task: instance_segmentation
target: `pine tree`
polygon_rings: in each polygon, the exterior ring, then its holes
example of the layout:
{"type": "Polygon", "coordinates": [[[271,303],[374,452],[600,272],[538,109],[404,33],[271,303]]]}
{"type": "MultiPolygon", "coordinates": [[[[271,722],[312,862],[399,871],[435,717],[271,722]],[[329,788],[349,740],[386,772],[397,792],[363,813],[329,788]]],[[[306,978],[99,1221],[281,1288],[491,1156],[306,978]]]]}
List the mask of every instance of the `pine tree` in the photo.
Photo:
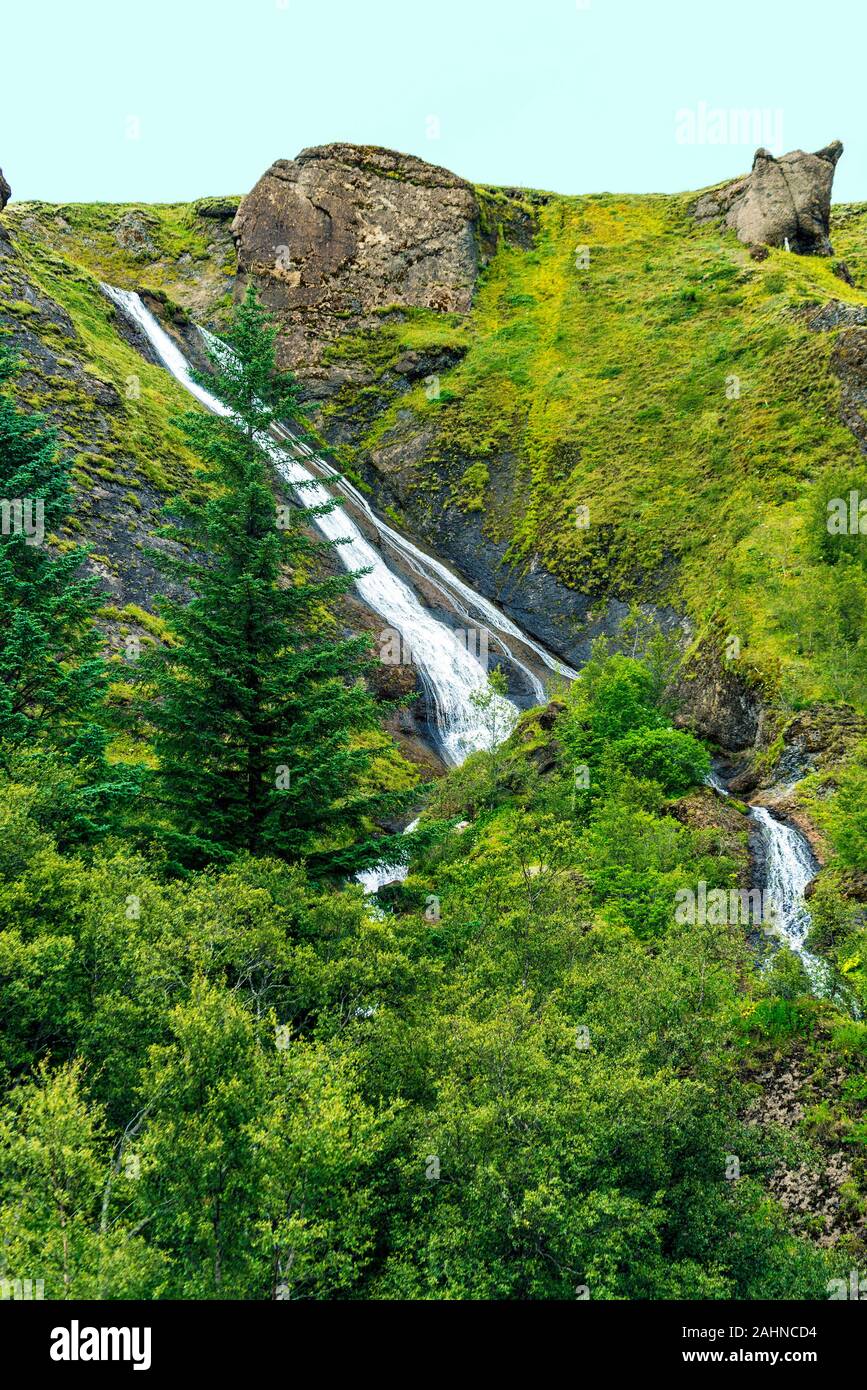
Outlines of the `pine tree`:
{"type": "Polygon", "coordinates": [[[322,563],[332,546],[312,539],[306,526],[323,508],[277,507],[262,439],[272,421],[297,412],[297,385],[275,370],[274,329],[251,287],[235,315],[226,350],[211,350],[212,374],[200,380],[232,413],[226,416],[189,412],[179,422],[191,445],[206,464],[205,499],[181,499],[171,505],[172,521],[163,532],[182,552],[156,557],[163,569],[188,587],[192,600],[160,603],[170,634],[167,645],[146,655],[141,669],[151,697],[146,709],[159,762],[156,786],[165,824],[160,832],[179,865],[190,866],[227,858],[242,850],[308,859],[312,867],[354,868],[375,861],[389,840],[368,835],[369,816],[395,807],[361,787],[374,755],[387,742],[369,734],[378,727],[378,710],[362,679],[369,660],[366,639],[334,637],[329,605],[352,584],[352,575],[321,576],[322,563]]]}
{"type": "MultiPolygon", "coordinates": [[[[103,669],[92,619],[101,603],[94,580],[79,573],[86,553],[77,546],[59,555],[47,549],[43,537],[58,529],[70,506],[68,466],[58,455],[56,434],[40,416],[20,411],[5,390],[0,395],[0,681],[0,740],[9,748],[32,743],[51,728],[72,738],[103,697],[103,669]]],[[[18,367],[11,351],[0,346],[0,389],[7,387],[18,367]]]]}
{"type": "Polygon", "coordinates": [[[109,768],[105,758],[107,736],[102,721],[106,676],[94,617],[102,602],[96,580],[82,571],[87,551],[77,546],[59,553],[46,542],[68,514],[71,502],[68,462],[59,454],[56,433],[40,415],[19,410],[8,389],[19,365],[15,353],[0,345],[0,767],[27,777],[27,764],[33,766],[32,780],[40,782],[43,817],[63,843],[95,837],[109,826],[111,804],[136,794],[137,780],[133,769],[109,768]]]}

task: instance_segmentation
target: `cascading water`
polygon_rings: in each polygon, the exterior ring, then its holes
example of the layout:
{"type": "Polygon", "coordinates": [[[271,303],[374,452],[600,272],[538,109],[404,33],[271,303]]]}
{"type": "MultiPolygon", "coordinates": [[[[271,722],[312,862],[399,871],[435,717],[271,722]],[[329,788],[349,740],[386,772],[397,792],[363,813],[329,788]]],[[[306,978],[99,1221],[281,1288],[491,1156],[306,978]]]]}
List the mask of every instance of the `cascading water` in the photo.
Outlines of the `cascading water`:
{"type": "MultiPolygon", "coordinates": [[[[314,524],[329,540],[341,542],[335,552],[348,570],[362,571],[355,584],[364,601],[401,637],[406,653],[410,653],[434,702],[437,731],[445,761],[458,765],[469,753],[487,744],[486,723],[469,698],[485,686],[486,673],[467,641],[426,609],[410,586],[394,573],[341,507],[314,517],[314,524]]],[[[367,503],[347,484],[345,489],[411,562],[420,574],[439,581],[438,587],[466,601],[462,613],[498,633],[512,636],[534,650],[549,668],[569,677],[576,674],[528,639],[488,601],[483,600],[440,564],[427,557],[374,516],[367,503]]],[[[230,413],[225,405],[194,380],[188,360],[135,293],[105,285],[105,292],[142,331],[167,369],[208,410],[225,416],[230,413]]],[[[333,503],[333,497],[296,458],[301,443],[282,425],[276,429],[290,443],[292,456],[267,435],[259,441],[304,506],[319,507],[333,503]]],[[[524,674],[537,700],[545,698],[542,682],[506,648],[499,635],[497,641],[524,674]]],[[[500,721],[509,726],[518,714],[511,702],[503,700],[500,721]]],[[[321,460],[316,460],[333,477],[338,476],[321,460]]]]}
{"type": "MultiPolygon", "coordinates": [[[[823,996],[837,994],[854,1008],[853,1003],[827,963],[809,951],[805,944],[811,925],[811,917],[805,901],[805,890],[818,871],[819,865],[805,836],[794,827],[776,818],[765,806],[750,806],[749,815],[761,843],[761,853],[757,857],[764,866],[764,891],[772,908],[774,934],[800,958],[814,993],[823,996]]],[[[728,788],[716,773],[711,772],[707,780],[722,796],[729,796],[728,788]]]]}
{"type": "Polygon", "coordinates": [[[806,949],[805,942],[811,926],[811,918],[804,897],[807,886],[817,873],[819,866],[804,835],[793,827],[775,818],[764,806],[751,807],[751,817],[763,842],[765,863],[766,891],[775,911],[780,937],[800,958],[814,990],[817,994],[827,994],[831,986],[831,973],[828,965],[806,949]]]}
{"type": "MultiPolygon", "coordinates": [[[[373,510],[362,494],[307,445],[284,426],[278,425],[275,431],[289,442],[296,458],[305,458],[321,471],[325,472],[343,494],[366,515],[382,539],[394,549],[417,575],[438,590],[460,616],[469,623],[486,626],[505,655],[515,663],[514,653],[502,639],[507,636],[518,641],[537,656],[549,670],[569,680],[577,679],[577,671],[554,657],[526,634],[491,602],[470,588],[437,559],[422,552],[398,532],[384,522],[373,510]]],[[[200,329],[207,342],[216,343],[214,336],[200,329]]],[[[540,695],[544,693],[537,681],[540,695]]]]}
{"type": "MultiPolygon", "coordinates": [[[[535,653],[549,670],[571,680],[578,674],[527,637],[496,606],[473,591],[440,562],[428,556],[377,517],[361,494],[285,426],[275,422],[274,432],[288,446],[288,450],[269,436],[261,436],[259,443],[304,506],[321,507],[334,503],[334,498],[299,461],[303,458],[337,485],[351,502],[363,511],[381,535],[417,575],[432,585],[469,624],[466,635],[459,635],[424,606],[410,585],[393,572],[341,507],[312,518],[315,525],[330,541],[340,541],[335,553],[347,569],[358,573],[355,583],[362,598],[399,636],[433,701],[438,739],[444,759],[455,766],[489,742],[489,724],[470,698],[486,686],[487,673],[473,651],[474,641],[465,641],[473,627],[491,637],[527,681],[536,701],[544,700],[544,686],[535,673],[515,656],[505,639],[513,639],[535,653]]],[[[194,379],[188,360],[134,292],[103,285],[104,292],[142,332],[169,373],[211,413],[230,415],[228,408],[194,379]]],[[[383,865],[359,877],[369,892],[400,871],[383,865]]],[[[500,726],[507,732],[518,715],[513,702],[497,699],[500,726]]],[[[228,352],[227,347],[202,329],[204,339],[218,352],[228,352]]]]}
{"type": "MultiPolygon", "coordinates": [[[[354,581],[364,601],[402,637],[434,702],[439,741],[445,761],[457,765],[474,750],[487,746],[488,726],[470,697],[485,686],[486,674],[481,664],[450,628],[425,608],[412,588],[390,569],[344,510],[337,508],[315,518],[315,524],[330,541],[344,541],[335,550],[348,571],[365,571],[354,581]]],[[[541,680],[508,648],[507,637],[533,652],[550,671],[571,680],[578,674],[528,637],[491,602],[476,593],[441,562],[425,554],[378,517],[362,494],[284,425],[275,422],[275,433],[287,448],[265,435],[259,442],[304,505],[319,507],[333,502],[333,497],[298,460],[302,459],[327,478],[370,520],[380,536],[416,574],[444,596],[461,618],[486,631],[525,676],[536,698],[541,701],[545,694],[541,680]]],[[[800,957],[816,992],[828,991],[830,968],[804,948],[811,921],[803,893],[817,868],[808,844],[799,831],[775,819],[764,807],[752,807],[750,813],[764,847],[768,893],[777,910],[780,935],[800,957]]],[[[134,292],[103,285],[104,292],[143,333],[168,371],[207,409],[221,415],[231,414],[225,405],[194,380],[188,360],[134,292]]],[[[359,876],[369,892],[402,871],[397,868],[383,866],[359,876]]],[[[515,720],[518,710],[505,700],[499,715],[506,728],[515,720]]],[[[200,330],[212,349],[227,351],[226,347],[205,330],[200,330]]],[[[713,773],[709,779],[719,792],[729,795],[721,780],[713,773]]]]}

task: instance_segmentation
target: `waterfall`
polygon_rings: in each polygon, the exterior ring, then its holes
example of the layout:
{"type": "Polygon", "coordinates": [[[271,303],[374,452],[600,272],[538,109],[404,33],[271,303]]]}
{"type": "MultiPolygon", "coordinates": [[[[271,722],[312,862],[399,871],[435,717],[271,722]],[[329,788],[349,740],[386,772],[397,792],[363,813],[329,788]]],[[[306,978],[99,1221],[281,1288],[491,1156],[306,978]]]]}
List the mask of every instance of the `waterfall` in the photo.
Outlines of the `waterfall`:
{"type": "MultiPolygon", "coordinates": [[[[534,653],[549,670],[570,680],[578,674],[524,634],[496,605],[480,596],[439,561],[430,557],[379,518],[363,496],[285,425],[275,422],[276,439],[263,435],[258,441],[303,507],[332,507],[311,521],[329,541],[339,542],[334,552],[346,569],[356,573],[355,586],[364,601],[400,639],[401,660],[408,658],[415,665],[434,708],[437,737],[445,762],[457,766],[472,752],[488,746],[488,726],[480,711],[475,709],[470,696],[486,688],[487,672],[476,655],[484,633],[523,674],[537,702],[545,700],[545,687],[537,675],[515,655],[508,638],[534,653]],[[460,635],[424,606],[414,589],[390,568],[343,508],[334,506],[334,497],[309,469],[325,475],[371,521],[380,536],[416,574],[440,593],[468,626],[460,635]]],[[[228,408],[194,379],[189,361],[135,293],[103,284],[102,289],[127,318],[142,331],[161,362],[174,378],[210,412],[229,416],[228,408]]],[[[360,877],[369,891],[400,872],[386,865],[360,877]]],[[[507,732],[517,719],[517,708],[511,701],[497,698],[499,723],[507,732]]],[[[204,330],[200,330],[210,348],[227,353],[227,347],[204,330]]]]}
{"type": "MultiPolygon", "coordinates": [[[[343,491],[371,518],[379,532],[403,555],[419,575],[428,580],[458,608],[458,614],[476,627],[475,642],[468,632],[460,635],[434,616],[405,581],[391,570],[345,511],[340,506],[313,519],[315,525],[331,542],[341,542],[334,551],[347,570],[362,571],[354,583],[363,600],[400,638],[405,653],[411,657],[434,704],[437,735],[445,761],[455,766],[487,743],[486,724],[469,697],[486,686],[486,672],[473,649],[481,632],[486,632],[524,675],[537,702],[545,698],[543,682],[510,649],[505,640],[509,636],[535,652],[549,669],[570,679],[577,674],[524,635],[496,606],[476,594],[441,563],[430,558],[378,518],[356,489],[341,482],[343,491]]],[[[104,285],[105,294],[142,330],[165,367],[206,409],[227,416],[228,408],[195,380],[188,360],[135,293],[104,285]]],[[[333,504],[334,497],[298,459],[305,456],[335,481],[338,475],[284,426],[276,425],[276,432],[289,444],[288,450],[267,436],[259,441],[303,506],[318,507],[333,504]]],[[[509,728],[518,712],[510,701],[503,700],[500,721],[509,728]]],[[[218,345],[212,335],[205,335],[212,345],[218,345]]]]}
{"type": "MultiPolygon", "coordinates": [[[[471,694],[485,688],[486,672],[470,647],[423,605],[413,588],[393,572],[344,509],[337,507],[313,519],[315,525],[330,541],[341,541],[335,552],[348,571],[363,571],[354,582],[364,602],[401,636],[433,701],[438,738],[444,759],[454,766],[489,742],[486,724],[471,702],[471,694]]],[[[485,632],[525,677],[538,702],[546,696],[540,679],[514,654],[507,638],[533,652],[548,670],[570,680],[578,674],[524,634],[495,604],[479,595],[437,559],[426,554],[381,519],[360,492],[284,424],[275,422],[274,431],[281,443],[265,435],[259,441],[303,506],[322,507],[335,501],[315,475],[323,475],[371,522],[380,537],[414,573],[440,593],[467,624],[485,632]]],[[[817,867],[806,839],[792,827],[777,820],[762,806],[749,811],[765,848],[768,893],[777,910],[780,935],[799,956],[817,993],[828,990],[829,967],[804,948],[811,921],[803,894],[817,867]]],[[[195,380],[186,357],[145,306],[137,293],[103,285],[104,293],[142,331],[163,365],[206,409],[227,416],[230,410],[195,380]]],[[[369,892],[403,871],[385,864],[358,876],[369,892]]],[[[518,715],[515,705],[503,700],[500,719],[509,728],[518,715]]],[[[207,330],[200,330],[207,344],[217,352],[229,350],[207,330]]],[[[722,795],[729,795],[725,786],[714,772],[708,780],[722,795]]]]}
{"type": "MultiPolygon", "coordinates": [[[[813,990],[818,995],[847,994],[835,980],[830,965],[809,951],[805,944],[811,925],[811,917],[805,901],[806,888],[817,873],[819,865],[805,836],[794,827],[778,819],[764,806],[750,806],[749,815],[761,842],[765,881],[763,887],[774,911],[775,935],[800,958],[813,990]]],[[[722,796],[729,796],[728,788],[716,772],[711,771],[706,781],[722,796]]]]}
{"type": "Polygon", "coordinates": [[[817,872],[819,866],[805,836],[795,828],[775,818],[765,806],[753,806],[750,813],[764,846],[765,855],[766,891],[774,908],[780,937],[800,959],[816,994],[827,994],[831,987],[831,974],[829,966],[806,949],[805,943],[811,926],[811,917],[804,898],[806,888],[817,872]]]}
{"type": "MultiPolygon", "coordinates": [[[[282,425],[277,425],[276,432],[291,444],[294,457],[307,459],[330,478],[338,489],[366,515],[384,542],[397,552],[413,571],[439,591],[457,613],[469,623],[486,627],[505,655],[535,681],[539,698],[543,698],[544,692],[542,686],[515,657],[503,638],[510,637],[535,654],[549,670],[569,680],[576,679],[579,672],[556,658],[542,646],[530,638],[493,603],[474,591],[434,557],[424,553],[380,518],[360,492],[320,457],[302,440],[282,425]]],[[[211,345],[219,341],[205,330],[200,330],[211,345]]]]}

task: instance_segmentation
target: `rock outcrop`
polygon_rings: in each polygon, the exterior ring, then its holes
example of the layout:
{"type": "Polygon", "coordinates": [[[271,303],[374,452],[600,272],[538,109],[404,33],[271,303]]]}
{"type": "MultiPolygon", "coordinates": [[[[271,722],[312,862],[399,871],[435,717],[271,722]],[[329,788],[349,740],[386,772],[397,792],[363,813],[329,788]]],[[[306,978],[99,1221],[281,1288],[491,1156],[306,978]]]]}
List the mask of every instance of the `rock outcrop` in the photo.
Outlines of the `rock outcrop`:
{"type": "Polygon", "coordinates": [[[0,211],[3,210],[11,197],[11,188],[3,174],[2,169],[0,169],[0,211]]]}
{"type": "Polygon", "coordinates": [[[760,691],[741,674],[735,662],[726,663],[709,645],[693,654],[682,669],[672,693],[679,710],[674,722],[679,726],[690,729],[699,736],[733,752],[752,749],[760,737],[762,720],[762,699],[760,691]]]}
{"type": "Polygon", "coordinates": [[[237,212],[240,201],[237,197],[205,197],[197,200],[193,205],[196,213],[202,217],[223,221],[227,221],[233,219],[237,212]]]}
{"type": "Polygon", "coordinates": [[[700,223],[724,217],[725,225],[735,231],[745,244],[784,247],[799,254],[832,255],[829,237],[831,191],[835,168],[844,148],[838,140],[826,147],[812,154],[797,150],[777,158],[763,147],[756,151],[751,174],[701,196],[694,208],[694,215],[700,223]]]}
{"type": "Polygon", "coordinates": [[[860,1212],[844,1199],[845,1184],[852,1184],[852,1155],[840,1146],[845,1131],[839,1118],[833,1117],[848,1079],[844,1067],[816,1069],[805,1059],[793,1053],[758,1072],[754,1079],[762,1089],[742,1116],[749,1126],[773,1127],[799,1133],[813,1113],[813,1122],[808,1132],[813,1145],[809,1161],[798,1162],[792,1153],[780,1162],[767,1179],[767,1187],[782,1205],[793,1225],[823,1248],[833,1248],[843,1237],[858,1238],[862,1228],[860,1212]],[[822,1123],[816,1121],[816,1107],[821,1105],[822,1123]]]}
{"type": "Polygon", "coordinates": [[[295,160],[277,160],[242,201],[232,226],[242,281],[252,276],[262,299],[279,324],[281,365],[317,364],[325,344],[346,330],[369,327],[379,321],[377,313],[397,304],[463,313],[469,310],[481,256],[478,233],[479,207],[473,187],[456,175],[414,157],[375,147],[336,144],[304,150],[295,160]]]}
{"type": "Polygon", "coordinates": [[[842,423],[851,430],[857,440],[862,453],[867,453],[867,328],[853,327],[840,332],[837,337],[831,358],[831,368],[840,379],[841,389],[839,413],[842,423]]]}
{"type": "Polygon", "coordinates": [[[122,214],[114,225],[113,230],[117,245],[137,260],[152,261],[157,257],[158,251],[152,237],[156,224],[156,219],[139,209],[130,209],[122,214]]]}

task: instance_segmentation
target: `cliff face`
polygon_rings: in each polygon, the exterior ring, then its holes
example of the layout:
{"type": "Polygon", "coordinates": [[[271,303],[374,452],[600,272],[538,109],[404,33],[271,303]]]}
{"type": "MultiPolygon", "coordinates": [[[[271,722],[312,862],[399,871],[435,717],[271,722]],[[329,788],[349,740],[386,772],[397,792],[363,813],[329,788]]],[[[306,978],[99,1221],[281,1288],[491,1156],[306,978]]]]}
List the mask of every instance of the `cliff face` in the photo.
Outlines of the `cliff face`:
{"type": "Polygon", "coordinates": [[[410,156],[372,147],[341,144],[303,150],[295,160],[276,160],[241,203],[233,225],[240,276],[253,279],[262,299],[281,324],[280,345],[284,364],[309,371],[321,363],[323,347],[347,331],[375,325],[378,311],[397,305],[463,313],[469,310],[480,262],[478,201],[471,185],[448,171],[410,156]]]}
{"type": "Polygon", "coordinates": [[[26,355],[23,395],[54,413],[76,460],[81,525],[115,601],[147,606],[154,581],[145,553],[162,495],[191,474],[168,420],[181,401],[158,368],[145,366],[98,289],[98,279],[141,291],[193,356],[201,348],[194,322],[221,332],[228,307],[250,277],[278,321],[281,358],[301,379],[313,424],[341,467],[368,489],[377,506],[505,607],[524,628],[579,664],[595,635],[616,635],[631,603],[688,637],[694,659],[685,693],[697,728],[728,747],[746,749],[780,726],[759,708],[784,690],[786,702],[847,700],[858,709],[867,704],[867,641],[860,618],[867,603],[867,566],[835,563],[823,534],[825,496],[867,489],[863,472],[867,298],[867,205],[828,209],[837,146],[773,160],[760,151],[752,175],[698,196],[568,196],[477,186],[413,157],[363,146],[334,144],[275,162],[244,199],[206,198],[185,206],[11,204],[1,218],[9,233],[0,264],[0,317],[26,355]],[[786,255],[780,236],[796,251],[826,252],[826,232],[851,272],[841,281],[826,255],[786,255]],[[718,670],[709,633],[737,646],[737,658],[718,670]],[[127,393],[131,373],[144,383],[140,398],[127,393]]]}

